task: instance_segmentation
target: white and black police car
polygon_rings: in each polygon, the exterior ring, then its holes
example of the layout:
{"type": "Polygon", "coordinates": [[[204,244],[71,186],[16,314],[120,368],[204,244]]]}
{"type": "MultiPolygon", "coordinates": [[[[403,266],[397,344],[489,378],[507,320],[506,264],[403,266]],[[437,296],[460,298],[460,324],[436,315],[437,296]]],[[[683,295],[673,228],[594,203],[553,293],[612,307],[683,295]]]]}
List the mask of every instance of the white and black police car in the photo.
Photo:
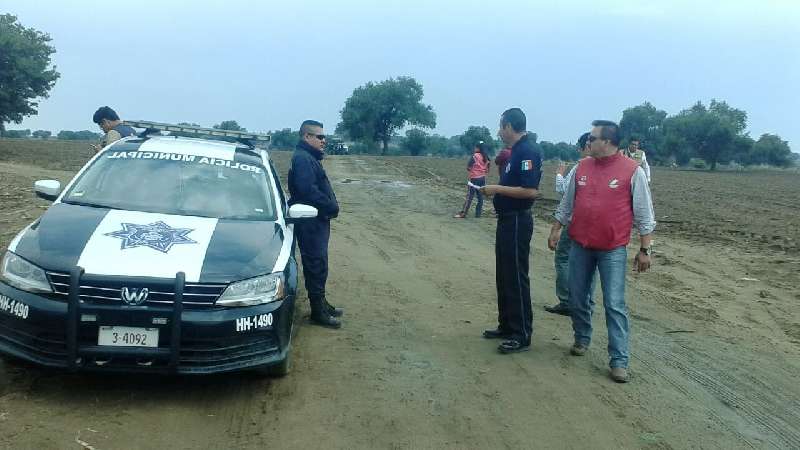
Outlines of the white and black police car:
{"type": "Polygon", "coordinates": [[[43,215],[14,237],[3,257],[0,273],[0,352],[45,366],[79,369],[197,374],[251,369],[279,376],[287,373],[297,280],[292,222],[317,215],[316,209],[302,204],[289,207],[268,153],[258,145],[270,139],[265,135],[136,121],[125,123],[147,131],[112,143],[92,158],[62,190],[57,180],[36,181],[34,188],[36,195],[54,202],[43,215]],[[211,140],[208,135],[222,136],[238,142],[211,140]],[[164,131],[178,131],[182,136],[164,135],[164,131]]]}

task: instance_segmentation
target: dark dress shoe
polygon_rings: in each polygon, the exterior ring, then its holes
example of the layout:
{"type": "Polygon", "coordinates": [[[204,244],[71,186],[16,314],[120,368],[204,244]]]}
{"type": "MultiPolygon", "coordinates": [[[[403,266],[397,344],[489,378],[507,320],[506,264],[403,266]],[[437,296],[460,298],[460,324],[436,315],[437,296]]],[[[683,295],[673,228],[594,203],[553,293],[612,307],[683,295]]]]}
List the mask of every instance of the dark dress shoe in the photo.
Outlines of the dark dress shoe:
{"type": "Polygon", "coordinates": [[[566,316],[570,316],[571,312],[569,308],[565,306],[561,303],[554,306],[544,306],[545,311],[550,313],[562,315],[566,316]]]}
{"type": "Polygon", "coordinates": [[[492,329],[484,330],[482,336],[487,339],[506,339],[510,338],[510,334],[503,330],[498,328],[496,329],[492,329]]]}
{"type": "Polygon", "coordinates": [[[517,340],[512,339],[503,342],[498,346],[498,350],[500,353],[507,354],[522,352],[530,350],[530,344],[526,344],[521,342],[517,340]]]}

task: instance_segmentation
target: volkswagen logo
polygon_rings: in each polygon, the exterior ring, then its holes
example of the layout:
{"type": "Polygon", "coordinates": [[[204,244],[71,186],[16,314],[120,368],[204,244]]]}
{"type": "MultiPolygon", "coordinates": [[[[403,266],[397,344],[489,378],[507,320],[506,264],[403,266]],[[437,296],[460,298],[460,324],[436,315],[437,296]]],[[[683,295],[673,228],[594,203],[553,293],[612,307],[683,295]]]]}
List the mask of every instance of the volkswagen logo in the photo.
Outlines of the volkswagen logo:
{"type": "Polygon", "coordinates": [[[143,288],[139,289],[133,288],[123,287],[121,291],[121,300],[125,303],[129,305],[136,306],[143,304],[147,300],[149,293],[149,288],[143,288]]]}

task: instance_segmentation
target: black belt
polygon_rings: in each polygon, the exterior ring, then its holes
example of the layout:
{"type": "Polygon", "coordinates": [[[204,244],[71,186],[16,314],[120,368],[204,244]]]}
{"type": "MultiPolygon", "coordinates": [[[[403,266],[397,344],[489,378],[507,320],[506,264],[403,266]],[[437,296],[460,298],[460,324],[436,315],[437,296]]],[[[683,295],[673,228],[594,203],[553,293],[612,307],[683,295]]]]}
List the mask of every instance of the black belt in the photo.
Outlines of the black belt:
{"type": "Polygon", "coordinates": [[[509,217],[523,215],[529,215],[531,214],[531,210],[529,207],[528,209],[514,210],[508,210],[498,211],[497,214],[498,217],[509,217]]]}

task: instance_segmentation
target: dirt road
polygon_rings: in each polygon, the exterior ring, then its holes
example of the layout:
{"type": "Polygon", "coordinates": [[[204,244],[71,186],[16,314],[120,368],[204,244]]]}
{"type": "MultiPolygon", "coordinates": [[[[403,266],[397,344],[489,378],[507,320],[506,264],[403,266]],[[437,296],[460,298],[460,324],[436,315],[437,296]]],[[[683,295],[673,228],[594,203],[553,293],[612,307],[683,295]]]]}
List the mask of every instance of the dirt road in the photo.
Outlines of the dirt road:
{"type": "MultiPolygon", "coordinates": [[[[77,375],[42,370],[19,363],[0,363],[0,448],[86,448],[109,449],[148,448],[591,448],[800,448],[800,319],[797,309],[797,258],[761,253],[658,236],[653,273],[629,276],[628,302],[632,315],[632,383],[620,386],[608,380],[605,331],[602,310],[595,317],[595,338],[589,353],[581,359],[567,355],[572,332],[568,318],[543,313],[542,306],[554,302],[552,255],[546,248],[547,223],[537,219],[531,263],[534,305],[534,340],[531,352],[506,357],[495,352],[497,342],[480,339],[481,330],[495,325],[493,219],[453,220],[462,193],[398,160],[352,156],[328,159],[326,166],[343,207],[341,217],[333,224],[330,286],[331,302],[346,308],[345,326],[337,332],[307,325],[307,303],[301,303],[293,346],[293,372],[285,379],[267,380],[245,374],[203,378],[77,375]]],[[[1,180],[23,186],[37,177],[70,175],[27,166],[0,165],[1,180]]],[[[25,225],[20,213],[36,214],[37,205],[16,204],[1,217],[0,226],[25,225]]],[[[3,247],[11,231],[2,229],[3,247]]]]}

